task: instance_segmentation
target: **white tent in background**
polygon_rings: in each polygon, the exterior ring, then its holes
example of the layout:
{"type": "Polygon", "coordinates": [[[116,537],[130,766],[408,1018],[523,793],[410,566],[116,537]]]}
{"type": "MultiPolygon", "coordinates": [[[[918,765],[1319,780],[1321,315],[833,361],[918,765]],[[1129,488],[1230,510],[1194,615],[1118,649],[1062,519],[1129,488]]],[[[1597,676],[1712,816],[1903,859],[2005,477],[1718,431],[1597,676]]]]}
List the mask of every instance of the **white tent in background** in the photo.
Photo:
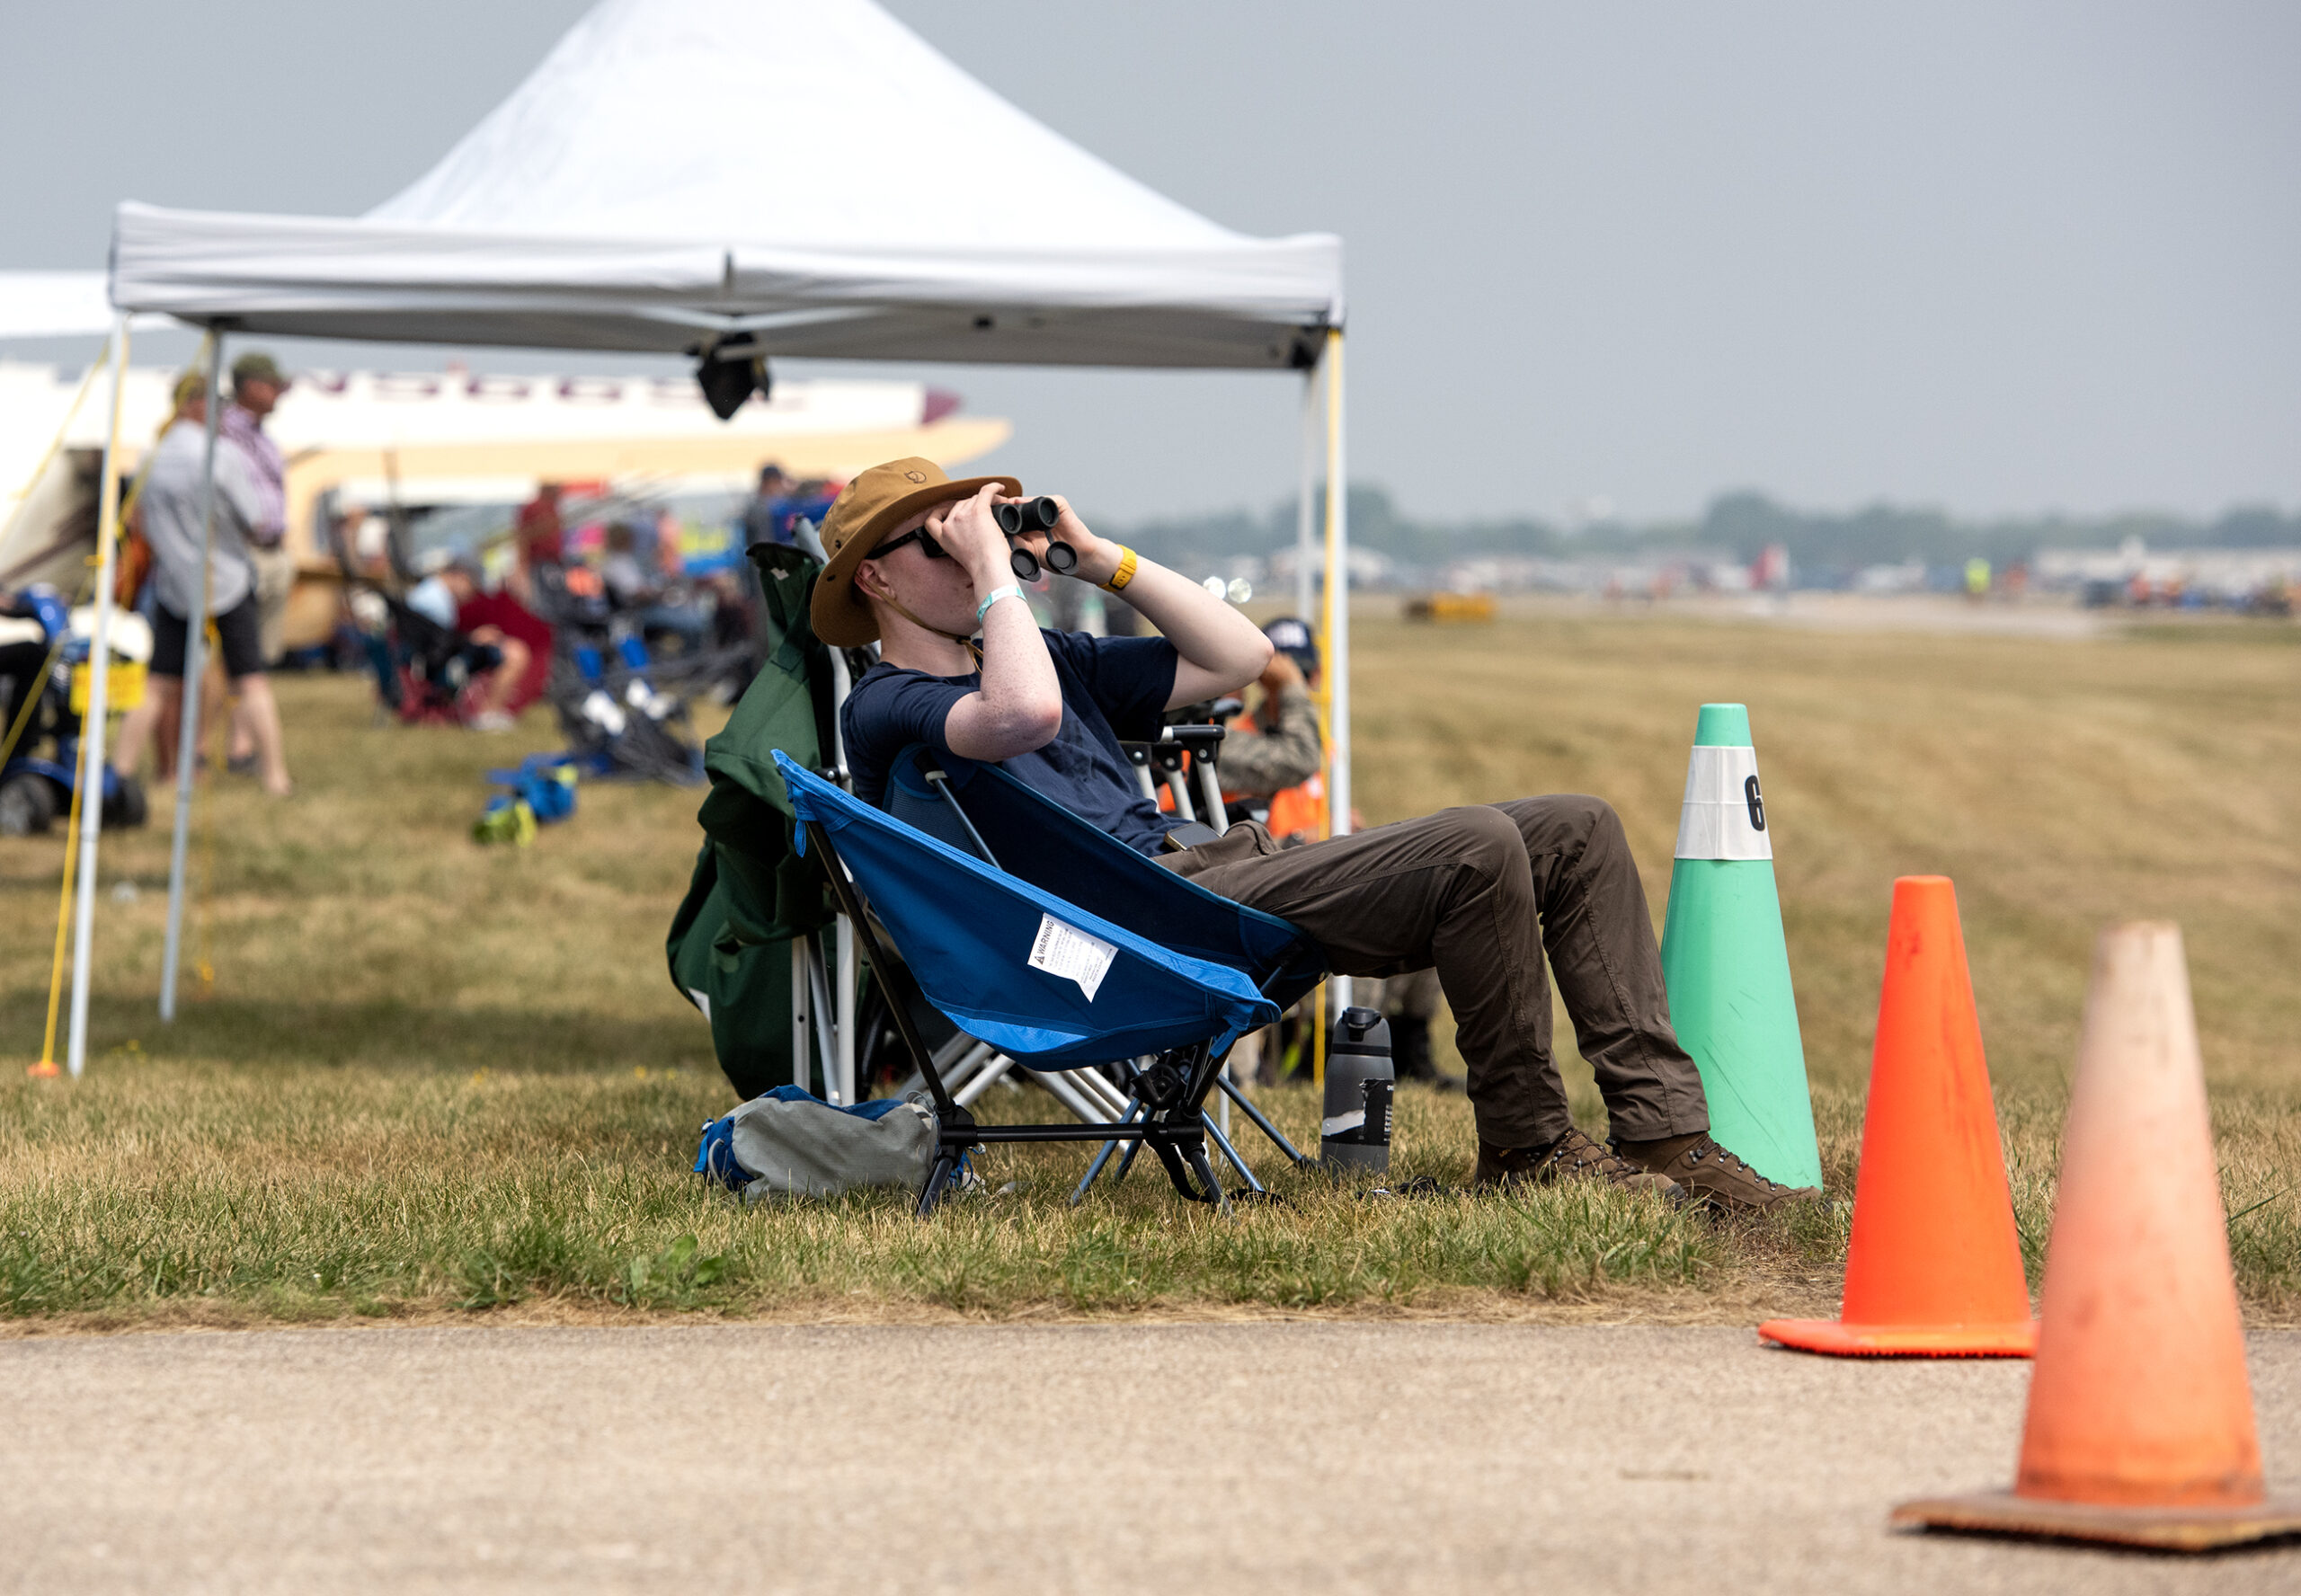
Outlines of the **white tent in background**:
{"type": "Polygon", "coordinates": [[[0,341],[104,335],[112,327],[113,311],[108,300],[106,275],[100,271],[0,270],[0,341]]]}
{"type": "MultiPolygon", "coordinates": [[[[225,332],[644,351],[975,362],[1325,371],[1331,759],[1330,805],[1338,830],[1350,816],[1340,362],[1343,309],[1339,240],[1327,234],[1264,240],[1235,234],[1148,189],[1002,101],[868,0],[605,0],[564,37],[521,86],[413,186],[360,218],[271,217],[119,207],[110,295],[119,311],[159,311],[225,332]]],[[[1307,385],[1301,536],[1309,543],[1312,420],[1307,385]]],[[[182,870],[171,900],[171,972],[182,870]]],[[[188,779],[180,793],[177,854],[181,856],[188,779]]]]}
{"type": "Polygon", "coordinates": [[[119,211],[111,291],[116,305],[267,333],[669,351],[750,332],[775,354],[851,358],[1288,369],[1308,364],[1341,316],[1340,242],[1328,235],[1266,241],[1234,234],[1145,188],[1008,104],[867,0],[608,0],[568,34],[525,84],[414,185],[358,220],[191,213],[127,203],[119,211]]]}

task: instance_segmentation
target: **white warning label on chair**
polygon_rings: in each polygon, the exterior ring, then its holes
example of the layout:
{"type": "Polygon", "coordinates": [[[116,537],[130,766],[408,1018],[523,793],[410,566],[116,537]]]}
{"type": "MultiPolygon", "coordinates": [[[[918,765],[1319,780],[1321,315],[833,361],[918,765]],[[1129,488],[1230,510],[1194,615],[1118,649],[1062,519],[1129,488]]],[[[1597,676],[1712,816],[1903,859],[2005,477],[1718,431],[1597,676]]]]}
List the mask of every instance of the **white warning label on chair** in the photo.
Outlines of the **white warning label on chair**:
{"type": "Polygon", "coordinates": [[[1115,958],[1115,945],[1043,913],[1042,922],[1027,962],[1029,966],[1076,982],[1092,1002],[1101,983],[1115,958]]]}
{"type": "Polygon", "coordinates": [[[1772,860],[1771,836],[1753,748],[1697,745],[1692,749],[1675,856],[1684,860],[1772,860]]]}

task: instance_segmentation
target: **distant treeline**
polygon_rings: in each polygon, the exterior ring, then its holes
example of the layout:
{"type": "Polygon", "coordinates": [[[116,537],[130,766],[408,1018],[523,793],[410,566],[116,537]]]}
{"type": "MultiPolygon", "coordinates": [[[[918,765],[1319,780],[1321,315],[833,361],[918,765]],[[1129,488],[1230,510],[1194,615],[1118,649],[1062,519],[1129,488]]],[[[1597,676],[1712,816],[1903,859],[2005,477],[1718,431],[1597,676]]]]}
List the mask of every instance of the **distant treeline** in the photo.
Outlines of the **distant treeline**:
{"type": "MultiPolygon", "coordinates": [[[[1536,519],[1444,522],[1411,519],[1377,486],[1358,485],[1348,495],[1350,534],[1355,546],[1380,551],[1406,566],[1434,568],[1463,557],[1486,554],[1586,558],[1701,549],[1752,560],[1768,545],[1781,544],[1801,570],[1844,572],[1915,560],[1938,567],[1980,555],[2003,567],[2046,547],[2115,547],[2133,536],[2151,548],[2301,546],[2301,514],[2267,507],[2234,509],[2208,521],[2140,512],[2087,518],[2049,517],[1966,520],[1936,510],[1881,504],[1843,514],[1797,510],[1750,491],[1721,494],[1698,520],[1639,524],[1604,523],[1571,530],[1536,519]]],[[[1125,531],[1131,544],[1180,570],[1207,569],[1230,555],[1270,554],[1296,539],[1296,510],[1292,501],[1259,516],[1245,510],[1137,525],[1125,531]]]]}

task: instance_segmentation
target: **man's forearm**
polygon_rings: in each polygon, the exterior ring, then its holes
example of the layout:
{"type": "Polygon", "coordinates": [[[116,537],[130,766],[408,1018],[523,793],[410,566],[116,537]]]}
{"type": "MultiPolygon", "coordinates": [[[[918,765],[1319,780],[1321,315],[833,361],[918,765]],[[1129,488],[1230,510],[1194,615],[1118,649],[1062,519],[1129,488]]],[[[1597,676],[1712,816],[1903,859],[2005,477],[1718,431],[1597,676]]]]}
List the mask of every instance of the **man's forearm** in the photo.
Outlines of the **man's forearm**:
{"type": "MultiPolygon", "coordinates": [[[[1260,674],[1271,654],[1269,641],[1241,613],[1196,583],[1138,554],[1135,571],[1120,596],[1149,620],[1173,644],[1191,675],[1178,671],[1177,702],[1190,702],[1239,688],[1260,674]]],[[[1117,545],[1104,542],[1093,562],[1082,559],[1079,576],[1106,585],[1119,563],[1117,545]]]]}
{"type": "Polygon", "coordinates": [[[991,605],[983,616],[982,693],[992,718],[1003,721],[1031,720],[1052,701],[1059,715],[1060,687],[1045,645],[1027,601],[1009,597],[991,605]]]}
{"type": "MultiPolygon", "coordinates": [[[[982,613],[982,687],[954,707],[945,725],[945,743],[959,757],[995,761],[1037,749],[1058,734],[1063,712],[1060,684],[1028,603],[1009,596],[994,602],[982,613]]],[[[989,580],[998,572],[988,569],[973,573],[980,591],[988,593],[1002,584],[989,580]]]]}

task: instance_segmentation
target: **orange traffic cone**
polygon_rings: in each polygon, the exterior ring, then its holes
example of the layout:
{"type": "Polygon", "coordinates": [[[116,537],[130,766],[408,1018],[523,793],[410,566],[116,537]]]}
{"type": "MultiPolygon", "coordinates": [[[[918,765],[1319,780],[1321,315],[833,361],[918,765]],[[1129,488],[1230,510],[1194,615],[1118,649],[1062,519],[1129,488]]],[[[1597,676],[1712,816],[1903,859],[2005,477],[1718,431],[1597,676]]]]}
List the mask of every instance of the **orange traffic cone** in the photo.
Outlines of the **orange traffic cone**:
{"type": "Polygon", "coordinates": [[[1897,879],[1840,1321],[1773,1320],[1759,1326],[1760,1337],[1796,1349],[1843,1356],[2029,1356],[2036,1337],[1952,883],[1943,876],[1897,879]]]}
{"type": "Polygon", "coordinates": [[[2015,1490],[1905,1504],[1894,1510],[1893,1523],[2200,1550],[2301,1532],[2301,1501],[2266,1500],[2190,992],[2178,927],[2138,922],[2110,928],[2098,943],[2065,1140],[2062,1176],[2044,1288],[2043,1321],[2015,1490]]]}

